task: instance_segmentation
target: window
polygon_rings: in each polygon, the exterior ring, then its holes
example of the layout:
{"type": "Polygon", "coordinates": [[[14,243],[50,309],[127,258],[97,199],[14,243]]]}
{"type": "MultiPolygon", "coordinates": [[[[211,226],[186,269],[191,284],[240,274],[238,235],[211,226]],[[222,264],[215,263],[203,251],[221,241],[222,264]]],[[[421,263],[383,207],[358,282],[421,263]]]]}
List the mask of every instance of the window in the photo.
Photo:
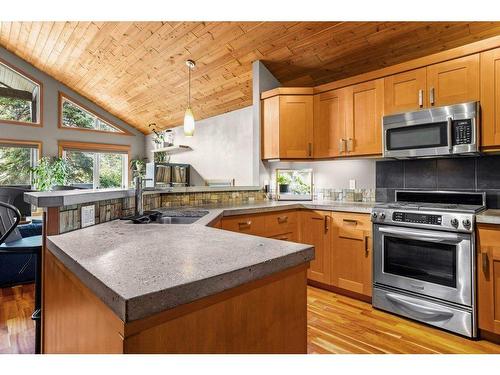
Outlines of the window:
{"type": "Polygon", "coordinates": [[[100,117],[97,114],[81,105],[76,103],[73,99],[70,99],[63,94],[59,92],[60,108],[60,122],[59,126],[62,128],[106,132],[121,134],[131,135],[131,134],[118,126],[114,125],[100,117]]]}
{"type": "Polygon", "coordinates": [[[41,143],[37,142],[2,140],[0,138],[0,185],[16,185],[31,186],[32,182],[32,175],[30,169],[36,165],[39,159],[41,152],[41,143]]]}
{"type": "Polygon", "coordinates": [[[41,83],[19,72],[4,62],[0,61],[0,122],[19,124],[41,125],[41,108],[40,103],[41,83]]]}
{"type": "Polygon", "coordinates": [[[66,160],[68,164],[68,183],[73,186],[84,188],[94,189],[105,188],[124,188],[128,187],[128,172],[129,146],[72,142],[59,142],[60,153],[66,160]]]}

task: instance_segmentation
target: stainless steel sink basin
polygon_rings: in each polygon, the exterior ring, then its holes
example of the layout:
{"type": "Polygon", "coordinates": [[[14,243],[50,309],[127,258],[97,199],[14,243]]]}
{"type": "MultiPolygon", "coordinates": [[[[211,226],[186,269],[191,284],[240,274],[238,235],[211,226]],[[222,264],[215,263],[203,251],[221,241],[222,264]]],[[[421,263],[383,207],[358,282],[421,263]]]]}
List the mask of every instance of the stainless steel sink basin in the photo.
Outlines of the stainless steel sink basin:
{"type": "Polygon", "coordinates": [[[195,222],[201,218],[199,217],[184,217],[180,216],[176,217],[168,216],[163,216],[154,221],[150,222],[152,223],[161,224],[190,224],[195,222]]]}

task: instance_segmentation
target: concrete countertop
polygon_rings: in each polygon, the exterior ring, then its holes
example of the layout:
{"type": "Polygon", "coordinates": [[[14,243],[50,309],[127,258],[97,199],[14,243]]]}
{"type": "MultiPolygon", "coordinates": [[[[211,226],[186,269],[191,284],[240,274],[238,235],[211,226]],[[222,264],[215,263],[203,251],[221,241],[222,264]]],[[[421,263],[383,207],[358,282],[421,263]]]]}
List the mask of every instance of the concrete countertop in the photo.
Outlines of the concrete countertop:
{"type": "Polygon", "coordinates": [[[488,209],[476,215],[476,222],[478,223],[491,224],[500,224],[500,209],[488,209]]]}
{"type": "Polygon", "coordinates": [[[178,224],[172,225],[159,224],[137,225],[126,221],[116,220],[75,231],[48,237],[47,245],[49,250],[125,322],[147,317],[154,314],[261,278],[314,259],[314,250],[311,246],[225,231],[207,226],[226,216],[303,208],[338,211],[369,213],[374,203],[349,203],[325,201],[285,202],[266,201],[251,204],[209,207],[203,206],[190,208],[209,211],[206,215],[193,224],[187,225],[178,224]]]}
{"type": "MultiPolygon", "coordinates": [[[[105,200],[132,197],[135,195],[134,189],[78,189],[76,190],[69,190],[38,192],[28,192],[24,194],[24,200],[29,203],[37,207],[59,207],[105,200]]],[[[257,186],[192,186],[188,187],[176,187],[159,189],[145,188],[144,195],[159,194],[192,193],[209,192],[255,191],[262,190],[257,186]]]]}

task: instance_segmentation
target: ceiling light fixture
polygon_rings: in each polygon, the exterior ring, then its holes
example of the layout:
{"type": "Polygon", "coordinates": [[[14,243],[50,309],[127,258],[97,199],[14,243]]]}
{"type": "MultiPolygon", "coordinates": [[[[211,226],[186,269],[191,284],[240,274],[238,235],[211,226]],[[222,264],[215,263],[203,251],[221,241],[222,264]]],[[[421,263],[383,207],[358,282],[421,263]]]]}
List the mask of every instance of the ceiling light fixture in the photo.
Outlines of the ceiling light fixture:
{"type": "Polygon", "coordinates": [[[190,137],[194,135],[195,125],[194,115],[193,114],[190,103],[191,91],[191,71],[196,65],[193,60],[186,60],[186,64],[188,68],[188,101],[187,108],[185,112],[184,121],[184,135],[190,137]]]}

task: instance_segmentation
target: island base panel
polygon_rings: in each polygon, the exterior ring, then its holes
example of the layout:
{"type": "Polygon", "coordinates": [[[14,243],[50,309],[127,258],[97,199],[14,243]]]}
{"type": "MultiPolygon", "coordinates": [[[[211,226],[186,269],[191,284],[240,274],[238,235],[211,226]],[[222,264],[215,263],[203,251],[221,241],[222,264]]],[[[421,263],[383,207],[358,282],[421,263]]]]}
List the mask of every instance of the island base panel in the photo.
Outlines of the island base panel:
{"type": "Polygon", "coordinates": [[[301,265],[244,285],[154,315],[145,319],[124,323],[72,273],[47,250],[45,260],[44,326],[43,353],[307,353],[306,271],[309,264],[301,265]]]}

